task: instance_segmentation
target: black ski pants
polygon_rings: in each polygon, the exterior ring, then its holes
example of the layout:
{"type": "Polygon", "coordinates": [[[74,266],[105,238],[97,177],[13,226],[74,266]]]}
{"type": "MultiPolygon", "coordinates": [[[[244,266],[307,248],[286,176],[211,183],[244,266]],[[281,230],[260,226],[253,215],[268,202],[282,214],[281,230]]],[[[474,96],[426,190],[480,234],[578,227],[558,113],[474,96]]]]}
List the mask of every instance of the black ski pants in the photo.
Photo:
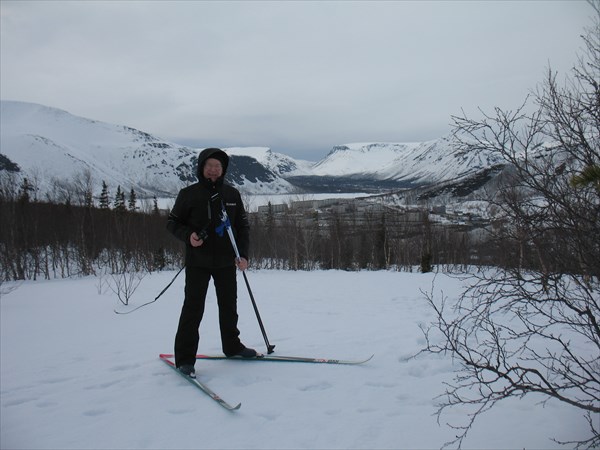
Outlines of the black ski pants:
{"type": "Polygon", "coordinates": [[[177,367],[186,364],[194,364],[199,342],[199,328],[205,309],[205,301],[211,277],[214,283],[219,311],[219,321],[223,354],[232,356],[240,352],[244,348],[239,338],[237,306],[237,289],[236,266],[215,269],[211,269],[195,267],[186,267],[185,296],[175,340],[175,360],[177,367]]]}

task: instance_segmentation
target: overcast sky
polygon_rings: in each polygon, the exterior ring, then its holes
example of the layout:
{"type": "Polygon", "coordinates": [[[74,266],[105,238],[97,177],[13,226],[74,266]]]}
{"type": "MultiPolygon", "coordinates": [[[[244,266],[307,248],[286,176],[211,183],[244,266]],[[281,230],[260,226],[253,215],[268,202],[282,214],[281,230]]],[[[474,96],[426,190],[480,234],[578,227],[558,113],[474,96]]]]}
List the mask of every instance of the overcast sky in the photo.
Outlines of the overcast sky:
{"type": "Polygon", "coordinates": [[[583,47],[580,36],[591,23],[592,7],[585,1],[285,1],[105,1],[1,0],[0,97],[5,100],[29,101],[55,107],[83,117],[130,126],[171,141],[199,147],[264,146],[292,156],[315,161],[323,158],[334,145],[356,142],[421,142],[449,134],[451,117],[464,111],[477,117],[477,107],[489,110],[496,106],[513,109],[521,104],[529,91],[542,81],[549,65],[563,75],[570,71],[583,47]]]}

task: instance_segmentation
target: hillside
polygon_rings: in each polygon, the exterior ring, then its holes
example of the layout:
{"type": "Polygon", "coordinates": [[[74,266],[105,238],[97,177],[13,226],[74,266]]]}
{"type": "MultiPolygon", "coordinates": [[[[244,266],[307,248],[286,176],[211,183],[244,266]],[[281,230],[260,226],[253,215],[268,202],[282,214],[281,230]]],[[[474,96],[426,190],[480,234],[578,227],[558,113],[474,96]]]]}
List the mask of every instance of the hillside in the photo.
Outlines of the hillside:
{"type": "MultiPolygon", "coordinates": [[[[27,179],[38,189],[38,196],[54,191],[57,184],[81,182],[87,178],[97,196],[104,180],[113,191],[118,185],[127,192],[133,187],[140,197],[174,197],[181,187],[196,181],[196,160],[200,149],[179,145],[130,127],[106,123],[75,116],[63,110],[35,104],[12,101],[1,101],[0,169],[27,179]]],[[[454,150],[447,137],[421,143],[357,143],[335,146],[325,158],[317,162],[298,160],[265,147],[240,147],[223,149],[232,157],[227,180],[246,194],[281,194],[366,192],[376,194],[413,188],[433,187],[438,184],[469,186],[478,185],[470,179],[482,180],[482,174],[490,174],[490,168],[498,169],[500,164],[496,156],[486,153],[465,154],[454,150]]],[[[465,189],[454,189],[465,195],[465,189]]]]}
{"type": "MultiPolygon", "coordinates": [[[[144,132],[126,126],[110,124],[74,116],[65,111],[40,105],[20,102],[1,101],[1,144],[2,165],[6,170],[19,173],[35,184],[41,192],[51,191],[55,180],[73,180],[89,170],[94,180],[95,192],[99,192],[102,179],[114,189],[119,185],[128,190],[133,187],[141,196],[174,196],[181,187],[196,181],[196,161],[199,150],[168,142],[144,132]]],[[[288,183],[252,158],[233,156],[229,175],[234,184],[250,192],[266,192],[270,193],[287,192],[294,189],[288,183]]]]}

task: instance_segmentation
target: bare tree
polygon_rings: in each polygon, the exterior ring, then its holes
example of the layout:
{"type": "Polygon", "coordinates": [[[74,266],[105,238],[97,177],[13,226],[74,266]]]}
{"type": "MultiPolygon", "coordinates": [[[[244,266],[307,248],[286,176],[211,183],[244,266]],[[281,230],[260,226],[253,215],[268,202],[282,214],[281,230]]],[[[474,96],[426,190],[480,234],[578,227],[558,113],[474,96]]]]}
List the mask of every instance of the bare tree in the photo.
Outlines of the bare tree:
{"type": "Polygon", "coordinates": [[[139,286],[141,282],[147,273],[145,272],[138,272],[131,271],[127,272],[112,274],[110,280],[108,281],[108,285],[112,291],[116,294],[118,298],[123,305],[128,305],[130,299],[139,286]]]}
{"type": "Polygon", "coordinates": [[[51,190],[46,193],[47,200],[53,203],[62,203],[72,205],[84,206],[89,208],[93,206],[93,187],[94,181],[92,173],[89,168],[85,168],[74,174],[71,179],[65,179],[53,177],[51,180],[51,190]]]}
{"type": "Polygon", "coordinates": [[[93,193],[94,179],[91,170],[86,167],[74,176],[72,182],[78,206],[93,207],[93,193]]]}
{"type": "Polygon", "coordinates": [[[20,179],[19,175],[15,172],[11,172],[6,170],[0,170],[0,202],[13,202],[17,200],[18,196],[18,187],[20,183],[20,179]]]}
{"type": "Polygon", "coordinates": [[[124,305],[128,305],[131,298],[147,274],[147,271],[137,271],[132,268],[130,262],[123,260],[123,265],[119,271],[110,275],[110,279],[107,282],[108,286],[117,296],[120,302],[124,305]]]}
{"type": "Polygon", "coordinates": [[[600,1],[593,4],[598,16],[593,28],[584,38],[588,50],[564,85],[558,82],[556,74],[550,69],[543,83],[517,111],[496,110],[480,119],[454,117],[454,135],[459,151],[496,151],[502,156],[510,168],[494,202],[499,214],[499,225],[491,241],[505,254],[501,266],[479,271],[456,303],[450,307],[449,299],[436,300],[432,294],[425,295],[436,314],[435,323],[423,329],[427,344],[423,352],[448,353],[459,363],[459,370],[441,398],[438,419],[447,408],[458,406],[470,410],[464,424],[452,425],[459,431],[455,439],[447,444],[460,446],[478,416],[506,398],[540,394],[545,401],[558,400],[579,409],[589,426],[589,435],[568,437],[569,441],[555,442],[590,448],[600,446],[600,193],[595,183],[578,181],[600,163],[600,45],[599,33],[600,1]],[[526,113],[528,100],[533,100],[535,113],[526,113]]]}

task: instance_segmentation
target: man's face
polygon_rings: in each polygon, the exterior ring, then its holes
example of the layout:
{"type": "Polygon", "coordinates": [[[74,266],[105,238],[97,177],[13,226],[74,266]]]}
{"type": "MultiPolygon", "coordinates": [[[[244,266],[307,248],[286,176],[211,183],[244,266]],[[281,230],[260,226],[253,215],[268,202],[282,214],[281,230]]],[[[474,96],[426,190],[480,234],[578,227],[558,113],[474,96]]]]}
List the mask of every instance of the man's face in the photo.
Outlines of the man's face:
{"type": "Polygon", "coordinates": [[[218,159],[212,158],[208,158],[204,165],[203,171],[203,175],[205,179],[209,179],[214,182],[223,175],[223,171],[222,164],[218,159]]]}

